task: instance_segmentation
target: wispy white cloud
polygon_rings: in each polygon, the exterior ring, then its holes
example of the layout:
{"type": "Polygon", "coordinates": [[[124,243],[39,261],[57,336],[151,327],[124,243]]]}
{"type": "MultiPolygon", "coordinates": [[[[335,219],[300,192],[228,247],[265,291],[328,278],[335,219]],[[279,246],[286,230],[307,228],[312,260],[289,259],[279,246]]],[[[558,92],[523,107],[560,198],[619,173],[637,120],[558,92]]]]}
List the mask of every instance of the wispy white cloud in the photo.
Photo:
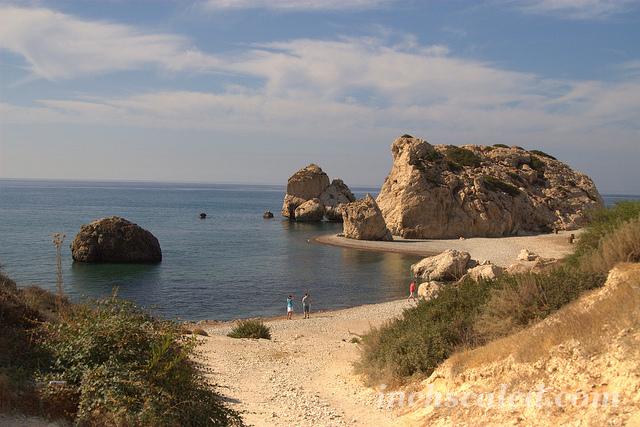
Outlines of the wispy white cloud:
{"type": "Polygon", "coordinates": [[[553,15],[566,18],[579,19],[593,19],[604,18],[622,12],[635,5],[638,5],[639,0],[524,0],[513,3],[525,11],[540,14],[553,15]]]}
{"type": "Polygon", "coordinates": [[[637,120],[640,115],[640,79],[632,76],[614,82],[549,80],[532,74],[505,70],[489,63],[454,57],[444,46],[426,46],[417,44],[409,37],[396,44],[385,38],[347,38],[336,40],[301,39],[253,47],[250,51],[224,61],[224,70],[257,77],[263,84],[257,87],[231,86],[218,92],[178,91],[162,91],[126,96],[101,96],[89,98],[43,99],[31,107],[15,107],[5,104],[2,108],[4,121],[97,123],[162,128],[199,129],[255,132],[276,127],[292,135],[302,135],[314,131],[355,135],[362,129],[424,129],[430,132],[446,132],[450,139],[463,142],[467,137],[488,142],[507,139],[520,140],[524,135],[539,132],[570,132],[578,142],[595,129],[613,128],[633,134],[640,130],[637,120]]]}
{"type": "Polygon", "coordinates": [[[148,32],[129,26],[106,22],[82,20],[73,16],[42,8],[25,8],[9,6],[0,6],[0,49],[5,49],[23,57],[32,75],[38,77],[52,80],[70,78],[78,76],[142,68],[148,66],[153,66],[171,72],[188,70],[193,71],[205,71],[215,69],[218,64],[218,59],[199,50],[191,45],[188,39],[178,35],[148,32]]]}
{"type": "Polygon", "coordinates": [[[340,10],[353,10],[374,9],[399,1],[397,0],[206,0],[203,4],[206,9],[211,10],[269,9],[283,11],[317,11],[340,10]]]}

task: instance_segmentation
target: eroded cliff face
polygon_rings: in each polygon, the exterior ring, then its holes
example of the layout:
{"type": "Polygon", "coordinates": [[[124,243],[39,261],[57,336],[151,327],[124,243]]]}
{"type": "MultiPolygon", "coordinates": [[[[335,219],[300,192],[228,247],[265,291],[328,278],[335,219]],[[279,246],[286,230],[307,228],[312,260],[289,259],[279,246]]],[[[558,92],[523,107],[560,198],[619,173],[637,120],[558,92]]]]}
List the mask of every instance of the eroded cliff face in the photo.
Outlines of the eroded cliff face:
{"type": "Polygon", "coordinates": [[[405,135],[392,143],[393,165],[376,200],[391,234],[409,238],[450,238],[484,236],[489,237],[572,229],[577,228],[584,224],[588,210],[604,206],[602,200],[593,182],[588,176],[573,170],[567,165],[540,151],[528,151],[518,147],[465,145],[461,147],[430,144],[424,140],[405,135]]]}

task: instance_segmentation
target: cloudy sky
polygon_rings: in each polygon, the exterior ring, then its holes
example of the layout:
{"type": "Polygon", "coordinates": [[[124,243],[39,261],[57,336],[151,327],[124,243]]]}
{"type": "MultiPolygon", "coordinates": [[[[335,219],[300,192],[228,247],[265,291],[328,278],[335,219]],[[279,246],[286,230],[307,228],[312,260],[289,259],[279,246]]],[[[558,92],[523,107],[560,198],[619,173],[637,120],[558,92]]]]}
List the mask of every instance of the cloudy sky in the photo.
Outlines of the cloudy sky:
{"type": "Polygon", "coordinates": [[[437,144],[509,144],[545,150],[593,177],[603,193],[640,193],[640,4],[633,0],[517,0],[457,1],[331,0],[53,1],[0,2],[0,177],[271,183],[283,183],[295,169],[315,161],[333,177],[340,176],[350,185],[379,186],[390,169],[392,139],[406,132],[437,144]]]}

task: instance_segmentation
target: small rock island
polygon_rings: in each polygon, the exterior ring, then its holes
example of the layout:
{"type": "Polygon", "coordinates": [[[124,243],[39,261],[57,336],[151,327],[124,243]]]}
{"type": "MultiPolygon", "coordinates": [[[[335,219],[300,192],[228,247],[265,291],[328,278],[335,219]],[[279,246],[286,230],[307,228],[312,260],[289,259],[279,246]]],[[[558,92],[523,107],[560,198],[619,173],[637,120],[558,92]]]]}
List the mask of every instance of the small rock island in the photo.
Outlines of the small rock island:
{"type": "Polygon", "coordinates": [[[162,259],[162,252],[158,240],[152,233],[133,223],[121,217],[113,216],[94,221],[88,224],[83,225],[71,244],[72,257],[74,261],[88,263],[159,263],[162,259]]]}
{"type": "Polygon", "coordinates": [[[314,164],[310,164],[294,173],[289,179],[287,185],[287,191],[283,202],[282,215],[292,220],[303,222],[317,222],[326,219],[332,221],[342,221],[342,207],[348,203],[355,201],[355,197],[345,183],[340,179],[334,179],[331,183],[327,174],[318,166],[314,164]]]}

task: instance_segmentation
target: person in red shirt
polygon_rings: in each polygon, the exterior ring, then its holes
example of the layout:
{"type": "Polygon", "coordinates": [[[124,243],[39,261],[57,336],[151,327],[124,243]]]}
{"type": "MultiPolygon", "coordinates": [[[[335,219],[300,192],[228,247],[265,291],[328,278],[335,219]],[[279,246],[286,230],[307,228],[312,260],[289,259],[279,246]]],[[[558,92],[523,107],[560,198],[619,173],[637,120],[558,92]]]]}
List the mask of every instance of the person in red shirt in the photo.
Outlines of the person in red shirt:
{"type": "Polygon", "coordinates": [[[414,300],[415,301],[416,299],[415,295],[416,289],[416,285],[415,280],[412,280],[410,283],[409,288],[410,296],[409,294],[408,301],[414,300]]]}

